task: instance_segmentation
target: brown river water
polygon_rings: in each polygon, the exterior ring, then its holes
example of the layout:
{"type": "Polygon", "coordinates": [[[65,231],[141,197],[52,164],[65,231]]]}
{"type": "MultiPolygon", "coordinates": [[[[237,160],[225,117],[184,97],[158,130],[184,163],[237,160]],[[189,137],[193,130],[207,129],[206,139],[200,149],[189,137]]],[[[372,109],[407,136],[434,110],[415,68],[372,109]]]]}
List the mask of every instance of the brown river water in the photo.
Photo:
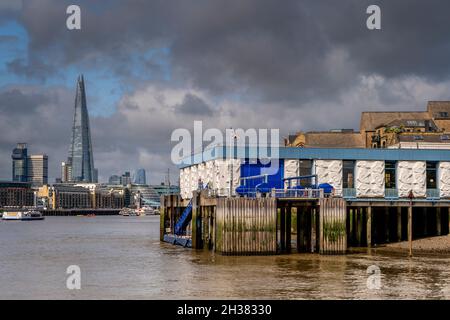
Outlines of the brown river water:
{"type": "Polygon", "coordinates": [[[450,299],[450,256],[420,256],[409,258],[404,253],[391,254],[374,251],[370,254],[365,252],[343,256],[322,256],[314,254],[298,254],[255,257],[238,257],[220,256],[204,251],[195,251],[159,242],[159,216],[131,217],[112,216],[108,217],[48,217],[43,221],[0,221],[0,299],[228,299],[450,299]],[[81,273],[81,289],[69,290],[66,286],[67,277],[66,270],[69,265],[79,265],[81,273]],[[375,265],[380,271],[377,286],[368,286],[368,267],[375,265]]]}

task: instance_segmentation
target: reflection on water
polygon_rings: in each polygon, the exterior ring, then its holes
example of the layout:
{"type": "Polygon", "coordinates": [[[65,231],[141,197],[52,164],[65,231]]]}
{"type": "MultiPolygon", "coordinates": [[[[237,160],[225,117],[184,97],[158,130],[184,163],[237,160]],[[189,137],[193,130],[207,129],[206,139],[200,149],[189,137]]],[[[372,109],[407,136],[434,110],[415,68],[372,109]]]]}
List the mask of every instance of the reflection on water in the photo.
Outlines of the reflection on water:
{"type": "Polygon", "coordinates": [[[402,254],[361,253],[342,256],[326,256],[301,254],[255,257],[240,257],[218,256],[206,251],[194,251],[159,242],[159,217],[47,217],[45,221],[24,222],[0,221],[0,298],[81,299],[210,299],[214,298],[229,299],[245,298],[250,299],[367,299],[412,298],[416,299],[433,298],[450,298],[450,257],[423,256],[410,259],[402,254]],[[66,268],[73,264],[81,266],[81,290],[66,290],[66,268]],[[381,290],[367,289],[367,268],[371,265],[377,265],[381,270],[381,290]]]}

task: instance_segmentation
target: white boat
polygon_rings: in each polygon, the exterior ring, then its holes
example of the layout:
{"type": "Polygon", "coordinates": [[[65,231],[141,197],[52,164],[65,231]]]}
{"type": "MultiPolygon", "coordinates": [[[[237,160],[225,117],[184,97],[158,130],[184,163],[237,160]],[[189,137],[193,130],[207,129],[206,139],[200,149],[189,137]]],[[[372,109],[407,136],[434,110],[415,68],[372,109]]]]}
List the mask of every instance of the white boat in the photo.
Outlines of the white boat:
{"type": "Polygon", "coordinates": [[[44,217],[41,212],[34,210],[21,211],[15,210],[17,211],[5,211],[2,216],[2,220],[20,220],[24,221],[39,220],[44,220],[44,217]]]}
{"type": "Polygon", "coordinates": [[[144,206],[140,208],[135,210],[136,211],[136,215],[141,216],[149,215],[153,215],[154,213],[154,209],[152,207],[144,206]]]}

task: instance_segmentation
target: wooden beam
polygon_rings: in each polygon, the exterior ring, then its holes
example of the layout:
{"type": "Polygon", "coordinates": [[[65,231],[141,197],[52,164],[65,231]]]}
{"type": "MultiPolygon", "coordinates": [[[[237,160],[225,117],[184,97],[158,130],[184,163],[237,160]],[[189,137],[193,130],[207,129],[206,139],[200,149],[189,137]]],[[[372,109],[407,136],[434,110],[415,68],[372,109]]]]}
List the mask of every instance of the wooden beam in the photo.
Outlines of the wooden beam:
{"type": "Polygon", "coordinates": [[[397,207],[397,241],[401,241],[402,239],[402,209],[401,207],[397,207]]]}
{"type": "Polygon", "coordinates": [[[409,207],[408,208],[408,232],[409,250],[409,254],[410,258],[412,255],[412,249],[413,231],[413,224],[412,226],[413,220],[412,222],[413,215],[412,217],[413,213],[412,206],[411,206],[409,207]]]}
{"type": "Polygon", "coordinates": [[[367,238],[367,247],[369,247],[370,248],[372,244],[372,207],[370,206],[368,207],[367,208],[366,226],[367,232],[366,231],[367,238]]]}
{"type": "Polygon", "coordinates": [[[442,234],[441,221],[441,208],[436,208],[436,231],[438,236],[440,236],[442,234]]]}
{"type": "Polygon", "coordinates": [[[286,248],[286,252],[290,253],[291,251],[291,228],[292,212],[291,207],[287,207],[286,210],[286,228],[285,226],[286,232],[286,242],[285,246],[286,248]]]}
{"type": "Polygon", "coordinates": [[[287,208],[284,207],[280,208],[280,248],[283,253],[286,249],[286,209],[287,208]]]}

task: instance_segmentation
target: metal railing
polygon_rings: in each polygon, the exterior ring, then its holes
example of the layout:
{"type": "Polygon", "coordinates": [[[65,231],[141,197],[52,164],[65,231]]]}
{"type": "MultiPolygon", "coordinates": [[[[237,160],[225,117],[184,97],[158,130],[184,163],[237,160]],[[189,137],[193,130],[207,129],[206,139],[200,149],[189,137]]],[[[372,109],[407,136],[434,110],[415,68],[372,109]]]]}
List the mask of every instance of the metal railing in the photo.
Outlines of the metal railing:
{"type": "Polygon", "coordinates": [[[426,192],[426,198],[429,199],[440,199],[440,190],[438,189],[427,189],[426,192]]]}
{"type": "Polygon", "coordinates": [[[385,191],[385,198],[388,199],[398,199],[398,190],[396,189],[386,188],[385,191]]]}
{"type": "Polygon", "coordinates": [[[324,196],[324,190],[322,189],[273,189],[271,195],[272,197],[281,198],[299,198],[312,199],[323,198],[324,196]]]}
{"type": "Polygon", "coordinates": [[[354,188],[344,188],[343,191],[343,195],[342,193],[343,198],[356,198],[356,189],[354,188]]]}

